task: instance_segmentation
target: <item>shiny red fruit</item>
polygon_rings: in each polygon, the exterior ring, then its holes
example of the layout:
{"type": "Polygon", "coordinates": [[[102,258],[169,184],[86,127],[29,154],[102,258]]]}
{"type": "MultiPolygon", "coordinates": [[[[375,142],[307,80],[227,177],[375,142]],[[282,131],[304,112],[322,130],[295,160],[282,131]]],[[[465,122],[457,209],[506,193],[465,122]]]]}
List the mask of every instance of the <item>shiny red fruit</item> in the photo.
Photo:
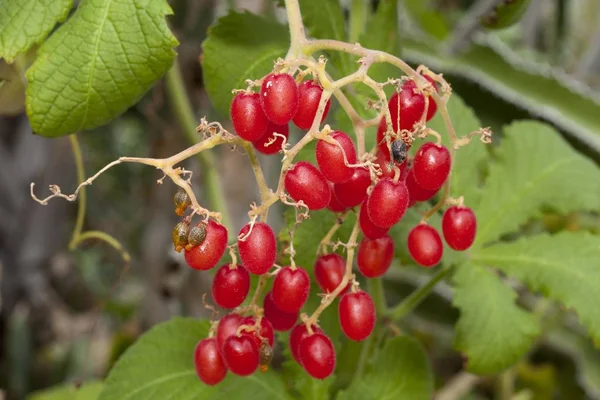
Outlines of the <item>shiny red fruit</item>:
{"type": "MultiPolygon", "coordinates": [[[[324,293],[332,293],[339,285],[342,281],[345,273],[346,261],[339,255],[335,253],[328,254],[318,257],[314,265],[314,272],[317,283],[324,293]]],[[[348,284],[345,289],[340,294],[345,293],[348,289],[348,284]]]]}
{"type": "Polygon", "coordinates": [[[213,268],[219,262],[225,251],[227,244],[227,229],[223,226],[212,220],[210,220],[206,228],[206,236],[203,242],[189,250],[185,250],[185,258],[189,266],[198,270],[207,270],[213,268]]]}
{"type": "Polygon", "coordinates": [[[257,370],[259,365],[259,349],[254,340],[250,335],[242,335],[238,336],[234,335],[229,337],[224,344],[222,353],[225,363],[231,372],[240,376],[249,376],[257,370]]]}
{"type": "Polygon", "coordinates": [[[420,147],[414,157],[412,170],[415,181],[421,188],[432,191],[437,191],[442,187],[449,175],[451,167],[451,159],[449,151],[445,146],[436,144],[431,142],[427,142],[420,147]]]}
{"type": "MultiPolygon", "coordinates": [[[[305,338],[309,336],[309,334],[305,324],[301,323],[294,327],[290,333],[289,340],[289,347],[293,357],[296,362],[301,363],[299,355],[299,350],[300,342],[305,338]]],[[[323,333],[323,331],[317,326],[311,326],[313,333],[323,333]]]]}
{"type": "Polygon", "coordinates": [[[287,124],[283,125],[277,125],[269,121],[268,125],[264,134],[259,138],[253,141],[252,143],[256,150],[263,154],[270,155],[278,153],[282,148],[284,142],[284,138],[280,136],[283,135],[287,141],[289,134],[289,128],[287,124]],[[275,136],[275,133],[280,134],[275,136]]]}
{"type": "Polygon", "coordinates": [[[206,384],[212,386],[221,382],[227,374],[228,370],[220,353],[217,342],[215,338],[208,338],[202,340],[196,345],[194,353],[194,364],[197,376],[206,384]]]}
{"type": "Polygon", "coordinates": [[[238,237],[238,248],[241,260],[243,264],[250,273],[257,275],[261,275],[267,272],[273,265],[276,259],[277,245],[275,235],[272,229],[268,224],[261,222],[256,222],[251,229],[251,224],[246,224],[240,231],[238,237]],[[239,240],[240,236],[245,240],[239,240]]]}
{"type": "Polygon", "coordinates": [[[359,245],[357,253],[357,265],[360,272],[367,278],[373,278],[381,276],[385,274],[391,265],[394,253],[394,243],[390,236],[386,235],[376,239],[363,238],[359,245]]]}
{"type": "Polygon", "coordinates": [[[453,206],[447,209],[442,218],[442,231],[446,242],[449,246],[451,248],[458,251],[463,251],[471,247],[476,237],[477,223],[475,214],[469,207],[453,206]]]}
{"type": "Polygon", "coordinates": [[[230,264],[226,264],[219,268],[213,279],[212,286],[212,296],[216,304],[223,308],[230,309],[237,307],[245,300],[250,288],[250,277],[248,272],[243,266],[239,264],[232,268],[230,264]]]}
{"type": "Polygon", "coordinates": [[[272,297],[275,305],[278,309],[287,313],[296,313],[300,311],[307,299],[310,291],[310,278],[304,269],[297,267],[286,267],[279,270],[273,282],[272,297]]]}
{"type": "Polygon", "coordinates": [[[247,93],[243,92],[235,95],[231,103],[230,112],[233,126],[236,133],[242,138],[249,141],[257,140],[265,134],[269,122],[262,108],[259,93],[247,93]]]}
{"type": "Polygon", "coordinates": [[[376,239],[385,236],[388,232],[390,228],[382,228],[375,225],[371,220],[368,214],[367,207],[367,202],[365,201],[361,206],[359,213],[359,226],[365,237],[372,239],[376,239]]]}
{"type": "Polygon", "coordinates": [[[367,190],[371,183],[371,178],[368,168],[359,167],[354,169],[354,172],[347,182],[335,184],[333,193],[339,200],[343,204],[347,207],[350,208],[360,205],[367,197],[367,190]]]}
{"type": "Polygon", "coordinates": [[[317,379],[324,379],[331,375],[335,369],[336,359],[335,350],[331,341],[324,333],[314,333],[306,337],[300,342],[299,349],[299,353],[301,364],[308,374],[317,379]]]}
{"type": "Polygon", "coordinates": [[[412,229],[409,233],[407,242],[410,255],[417,264],[426,267],[431,267],[439,263],[443,254],[443,245],[439,234],[432,226],[425,224],[419,224],[412,229]]]}
{"type": "Polygon", "coordinates": [[[334,191],[334,187],[333,183],[329,182],[329,184],[331,192],[331,199],[329,205],[326,207],[330,210],[337,213],[343,212],[347,210],[347,207],[343,204],[340,201],[334,191]]]}
{"type": "Polygon", "coordinates": [[[404,215],[408,206],[409,200],[408,189],[403,181],[394,182],[392,178],[383,178],[375,185],[367,201],[367,206],[368,216],[374,225],[384,228],[389,228],[398,222],[404,215]]]}
{"type": "Polygon", "coordinates": [[[281,310],[277,307],[273,301],[272,292],[270,292],[265,296],[263,305],[264,311],[264,315],[271,323],[273,327],[276,331],[286,331],[291,329],[297,321],[299,316],[299,312],[293,313],[288,313],[281,310]]]}
{"type": "Polygon", "coordinates": [[[341,183],[349,180],[352,176],[354,169],[346,164],[356,164],[357,160],[356,149],[352,140],[348,135],[340,131],[334,131],[329,137],[337,142],[341,147],[335,144],[329,143],[324,140],[319,140],[316,146],[316,157],[318,165],[325,178],[334,183],[341,183]]]}
{"type": "Polygon", "coordinates": [[[235,313],[231,313],[224,316],[219,322],[217,326],[216,334],[216,338],[219,348],[221,352],[226,341],[229,337],[236,334],[239,327],[242,323],[243,317],[239,314],[235,313]]]}
{"type": "Polygon", "coordinates": [[[360,291],[355,293],[346,293],[340,300],[338,310],[340,325],[345,335],[352,340],[357,341],[365,340],[373,331],[375,323],[376,313],[373,301],[369,295],[365,291],[360,291]]]}
{"type": "MultiPolygon", "coordinates": [[[[274,343],[274,330],[272,325],[267,318],[262,317],[260,325],[260,329],[257,331],[248,332],[254,339],[256,343],[259,348],[262,343],[262,339],[266,339],[269,346],[273,347],[274,343]]],[[[251,326],[255,325],[255,317],[249,316],[242,319],[241,325],[247,325],[251,326]]]]}
{"type": "Polygon", "coordinates": [[[287,171],[284,183],[286,190],[289,194],[296,202],[303,201],[310,210],[318,210],[327,207],[330,202],[332,193],[329,184],[321,172],[313,165],[307,162],[303,161],[297,163],[287,171]]]}
{"type": "Polygon", "coordinates": [[[434,197],[438,190],[430,190],[424,189],[416,183],[413,173],[411,168],[407,174],[405,182],[409,193],[410,201],[410,205],[420,202],[429,200],[434,197]]]}
{"type": "MultiPolygon", "coordinates": [[[[309,81],[305,81],[298,85],[299,101],[298,109],[293,119],[294,124],[301,129],[306,130],[310,129],[316,115],[323,90],[321,86],[310,79],[309,81]]],[[[331,100],[328,100],[320,122],[322,122],[327,116],[330,106],[331,100]]]]}
{"type": "Polygon", "coordinates": [[[278,125],[283,125],[288,123],[293,118],[297,111],[299,100],[299,95],[297,85],[294,79],[291,75],[285,73],[277,74],[272,73],[266,76],[263,81],[260,92],[262,107],[268,119],[272,122],[278,125]]]}

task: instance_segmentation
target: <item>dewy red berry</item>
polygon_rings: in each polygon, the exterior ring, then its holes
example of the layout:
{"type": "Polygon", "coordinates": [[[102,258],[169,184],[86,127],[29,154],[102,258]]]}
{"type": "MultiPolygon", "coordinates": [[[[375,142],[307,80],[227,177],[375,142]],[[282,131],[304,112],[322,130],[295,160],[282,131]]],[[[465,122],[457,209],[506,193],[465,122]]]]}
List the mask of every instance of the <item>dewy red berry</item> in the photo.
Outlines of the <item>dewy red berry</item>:
{"type": "Polygon", "coordinates": [[[208,338],[202,340],[196,345],[194,353],[194,364],[197,375],[205,384],[213,386],[221,382],[227,374],[228,370],[220,353],[217,342],[215,338],[208,338]]]}
{"type": "Polygon", "coordinates": [[[327,207],[330,210],[337,213],[342,212],[344,212],[347,208],[345,205],[341,203],[341,202],[334,191],[334,186],[330,181],[329,184],[331,192],[331,198],[330,202],[327,207]]]}
{"type": "Polygon", "coordinates": [[[417,202],[426,201],[434,197],[438,190],[430,190],[424,189],[416,183],[412,169],[410,169],[407,174],[405,182],[409,193],[410,201],[410,206],[417,202]]]}
{"type": "MultiPolygon", "coordinates": [[[[400,93],[397,92],[393,94],[388,103],[392,121],[394,132],[398,132],[398,125],[401,129],[412,130],[415,123],[419,122],[425,114],[425,97],[423,94],[414,92],[417,87],[415,81],[409,80],[402,85],[400,93]],[[400,121],[399,125],[398,120],[400,121]]],[[[430,96],[429,101],[427,114],[425,120],[428,121],[433,117],[437,109],[435,102],[430,96]]],[[[438,89],[432,78],[427,76],[424,78],[433,83],[436,90],[438,89]]]]}
{"type": "Polygon", "coordinates": [[[471,247],[475,239],[477,226],[476,217],[473,211],[469,207],[453,206],[447,209],[442,218],[442,231],[446,242],[449,246],[451,248],[458,251],[463,251],[471,247]]]}
{"type": "Polygon", "coordinates": [[[394,244],[390,236],[386,235],[377,239],[370,239],[366,237],[360,242],[357,253],[357,265],[360,272],[367,278],[373,278],[381,276],[385,274],[389,268],[393,259],[394,251],[394,244]]]}
{"type": "MultiPolygon", "coordinates": [[[[345,273],[346,261],[339,255],[335,253],[320,256],[315,262],[314,269],[315,278],[319,286],[324,293],[332,293],[339,285],[342,281],[345,273]]],[[[346,287],[341,293],[347,291],[348,287],[346,287]]]]}
{"type": "MultiPolygon", "coordinates": [[[[298,109],[293,119],[294,124],[301,129],[306,130],[310,129],[317,112],[323,90],[319,84],[311,80],[308,80],[298,85],[299,101],[298,109]]],[[[328,100],[322,117],[321,122],[326,118],[329,110],[331,101],[328,100]]]]}
{"type": "Polygon", "coordinates": [[[352,340],[357,341],[365,340],[372,333],[375,323],[375,307],[372,299],[365,291],[359,291],[358,292],[345,294],[340,300],[338,310],[340,325],[345,335],[352,340]]]}
{"type": "Polygon", "coordinates": [[[225,342],[222,353],[225,362],[230,371],[235,374],[241,376],[249,376],[257,370],[259,365],[259,349],[253,338],[249,335],[243,334],[239,336],[235,335],[229,337],[225,342]]]}
{"type": "Polygon", "coordinates": [[[451,159],[449,151],[445,146],[429,142],[422,145],[417,151],[414,158],[412,171],[416,182],[421,188],[431,191],[437,191],[442,187],[450,172],[451,164],[451,159]]]}
{"type": "Polygon", "coordinates": [[[348,181],[341,183],[335,184],[333,194],[338,198],[341,203],[350,208],[360,205],[367,197],[367,190],[371,183],[371,177],[368,169],[363,167],[357,167],[348,181]]]}
{"type": "Polygon", "coordinates": [[[339,131],[334,131],[329,137],[337,142],[340,146],[328,142],[324,140],[319,140],[316,146],[316,157],[319,167],[325,178],[334,183],[342,183],[349,180],[353,176],[354,168],[346,165],[345,160],[350,164],[356,164],[357,160],[356,150],[353,141],[346,133],[339,131]]]}
{"type": "Polygon", "coordinates": [[[259,93],[244,93],[239,93],[233,98],[230,109],[230,113],[234,129],[239,136],[244,139],[250,141],[254,141],[262,137],[265,133],[269,122],[262,108],[259,93]]]}
{"type": "Polygon", "coordinates": [[[310,291],[310,278],[305,270],[298,267],[294,268],[290,267],[286,267],[279,270],[273,282],[272,297],[275,305],[278,309],[287,313],[298,313],[306,301],[310,291]]]}
{"type": "MultiPolygon", "coordinates": [[[[290,333],[289,340],[289,347],[293,357],[296,362],[301,363],[299,352],[299,347],[302,340],[309,336],[309,333],[304,323],[300,323],[294,327],[290,333]]],[[[323,331],[317,326],[311,326],[313,333],[323,333],[323,331]]]]}
{"type": "Polygon", "coordinates": [[[191,249],[185,251],[185,258],[189,266],[198,270],[207,270],[213,268],[219,262],[225,251],[227,244],[227,229],[223,226],[214,221],[210,220],[206,229],[206,236],[201,244],[191,249]]]}
{"type": "MultiPolygon", "coordinates": [[[[260,330],[256,331],[249,332],[256,342],[259,348],[264,338],[270,346],[273,347],[274,343],[274,330],[272,325],[267,318],[262,318],[260,324],[260,330]]],[[[254,326],[256,321],[254,317],[248,316],[241,321],[241,325],[245,325],[254,326]]]]}
{"type": "Polygon", "coordinates": [[[410,255],[417,264],[426,267],[431,267],[439,263],[443,254],[443,245],[439,234],[434,228],[429,225],[421,223],[421,224],[415,226],[409,233],[407,242],[410,255]]]}
{"type": "Polygon", "coordinates": [[[254,141],[252,143],[256,150],[263,154],[270,155],[278,153],[282,148],[284,138],[279,135],[284,135],[286,141],[289,136],[289,127],[287,124],[283,125],[277,125],[269,121],[266,131],[261,137],[254,141]],[[275,135],[275,133],[279,134],[275,135]]]}
{"type": "Polygon", "coordinates": [[[301,364],[308,374],[317,379],[324,379],[332,374],[335,368],[336,360],[335,350],[331,341],[324,333],[314,333],[302,339],[299,345],[299,353],[301,364]]]}
{"type": "Polygon", "coordinates": [[[272,73],[266,76],[263,81],[260,92],[262,107],[268,119],[272,122],[278,125],[283,125],[288,123],[293,118],[297,111],[299,100],[299,95],[297,85],[294,79],[291,75],[283,73],[277,74],[272,73]]]}
{"type": "Polygon", "coordinates": [[[237,307],[245,300],[250,288],[250,278],[247,270],[241,265],[232,266],[228,264],[219,268],[213,279],[212,286],[212,296],[216,304],[221,307],[229,309],[237,307]]]}
{"type": "Polygon", "coordinates": [[[264,317],[268,319],[271,323],[273,327],[276,331],[286,331],[291,329],[295,324],[299,316],[299,312],[293,313],[288,313],[281,310],[276,306],[273,300],[272,293],[271,291],[265,296],[263,305],[264,311],[264,317]]]}
{"type": "Polygon", "coordinates": [[[274,265],[276,257],[277,247],[275,235],[272,229],[268,224],[261,222],[255,222],[251,229],[251,224],[246,224],[240,231],[238,237],[238,249],[242,263],[251,274],[261,275],[265,273],[274,265]],[[239,240],[240,237],[245,240],[239,240]]]}
{"type": "Polygon", "coordinates": [[[221,352],[226,340],[231,336],[236,334],[237,330],[242,323],[243,317],[239,314],[235,313],[231,313],[224,316],[219,322],[217,326],[216,335],[216,339],[221,352]]]}
{"type": "Polygon", "coordinates": [[[383,178],[375,185],[367,201],[367,207],[368,215],[373,224],[382,228],[389,228],[398,222],[404,215],[408,206],[409,200],[408,189],[403,181],[394,182],[392,178],[383,178]]]}
{"type": "Polygon", "coordinates": [[[372,239],[376,239],[385,236],[388,232],[390,228],[382,228],[375,225],[371,220],[368,214],[367,207],[367,203],[366,201],[362,203],[359,213],[359,226],[365,237],[372,239]]]}
{"type": "Polygon", "coordinates": [[[324,208],[329,205],[332,193],[329,184],[321,172],[313,165],[304,161],[297,163],[287,171],[284,183],[286,190],[293,199],[298,202],[303,201],[309,209],[316,210],[324,208]]]}

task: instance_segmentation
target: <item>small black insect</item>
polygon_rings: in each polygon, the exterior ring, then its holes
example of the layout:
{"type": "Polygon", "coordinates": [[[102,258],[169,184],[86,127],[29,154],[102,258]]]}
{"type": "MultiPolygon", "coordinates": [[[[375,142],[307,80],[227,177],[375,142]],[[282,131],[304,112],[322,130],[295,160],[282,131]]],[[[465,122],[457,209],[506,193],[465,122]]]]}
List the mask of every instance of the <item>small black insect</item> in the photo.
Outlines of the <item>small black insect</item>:
{"type": "Polygon", "coordinates": [[[407,154],[407,147],[404,141],[400,140],[396,140],[391,143],[391,151],[393,158],[395,162],[400,164],[404,162],[406,160],[407,154]]]}

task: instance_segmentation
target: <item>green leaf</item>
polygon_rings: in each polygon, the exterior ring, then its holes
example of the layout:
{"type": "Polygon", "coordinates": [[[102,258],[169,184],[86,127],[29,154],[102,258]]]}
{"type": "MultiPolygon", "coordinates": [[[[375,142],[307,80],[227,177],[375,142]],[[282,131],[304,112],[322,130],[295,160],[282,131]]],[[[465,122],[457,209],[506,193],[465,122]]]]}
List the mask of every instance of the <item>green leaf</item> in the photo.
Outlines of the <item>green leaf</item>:
{"type": "MultiPolygon", "coordinates": [[[[310,36],[320,39],[331,39],[343,41],[347,41],[347,33],[344,13],[338,0],[299,0],[300,8],[304,24],[310,36]]],[[[356,68],[356,64],[353,65],[352,59],[350,55],[339,52],[331,52],[328,56],[330,64],[344,75],[351,73],[356,68]]]]}
{"type": "Polygon", "coordinates": [[[247,12],[243,13],[232,12],[217,21],[209,30],[207,39],[202,44],[203,54],[202,61],[203,75],[207,93],[215,109],[223,115],[228,115],[230,105],[233,95],[231,90],[245,88],[244,80],[249,79],[258,79],[266,75],[273,69],[274,63],[279,57],[284,57],[289,45],[289,33],[286,27],[271,19],[267,19],[247,12]]]}
{"type": "Polygon", "coordinates": [[[27,112],[34,132],[51,137],[60,136],[102,125],[119,115],[135,103],[172,65],[175,55],[173,48],[179,44],[166,25],[165,16],[172,12],[165,0],[84,0],[70,19],[63,25],[40,47],[37,59],[27,72],[28,85],[27,92],[27,112]]]}
{"type": "Polygon", "coordinates": [[[600,309],[592,299],[594,293],[600,293],[600,269],[597,264],[600,259],[600,237],[584,233],[563,232],[552,236],[546,234],[529,238],[523,238],[517,242],[500,244],[472,252],[472,261],[493,266],[522,281],[533,291],[542,293],[548,297],[560,302],[566,307],[574,310],[596,343],[600,343],[600,309]]]}
{"type": "Polygon", "coordinates": [[[64,385],[36,392],[27,397],[28,400],[97,400],[103,386],[102,382],[90,381],[92,382],[84,382],[78,389],[74,384],[64,385]]]}
{"type": "Polygon", "coordinates": [[[374,361],[372,369],[362,378],[354,380],[348,389],[340,393],[337,400],[363,400],[367,399],[388,400],[402,399],[421,400],[431,399],[433,395],[433,379],[428,359],[423,349],[415,339],[405,336],[393,338],[387,342],[374,361]]]}
{"type": "Polygon", "coordinates": [[[418,25],[421,30],[426,33],[439,40],[442,40],[447,37],[450,31],[449,23],[443,13],[434,9],[426,2],[422,0],[405,0],[404,3],[405,10],[418,25]]]}
{"type": "Polygon", "coordinates": [[[454,347],[460,351],[464,352],[468,359],[467,367],[470,371],[480,374],[493,374],[509,367],[519,360],[531,346],[535,337],[541,333],[538,322],[533,315],[523,310],[515,304],[516,293],[508,287],[489,269],[472,263],[467,263],[459,266],[454,275],[455,290],[453,305],[460,310],[461,315],[455,329],[456,333],[454,347]]]}
{"type": "Polygon", "coordinates": [[[213,387],[203,384],[196,375],[193,363],[193,352],[198,341],[208,336],[209,321],[186,318],[175,318],[167,322],[157,325],[144,335],[124,353],[109,373],[99,400],[146,400],[151,398],[164,399],[170,398],[204,400],[222,399],[235,400],[255,397],[270,400],[285,400],[289,399],[282,380],[273,372],[255,374],[244,379],[231,374],[221,383],[213,387]]]}
{"type": "Polygon", "coordinates": [[[286,341],[283,352],[286,359],[282,366],[282,374],[289,387],[303,399],[318,400],[330,400],[329,390],[335,379],[335,373],[323,380],[315,379],[310,376],[293,358],[286,341]]]}
{"type": "Polygon", "coordinates": [[[554,129],[547,125],[531,121],[515,122],[504,129],[505,136],[498,152],[498,162],[492,164],[480,205],[475,209],[479,223],[476,242],[482,244],[496,240],[503,234],[515,231],[530,218],[539,216],[541,206],[549,206],[564,214],[580,210],[600,211],[600,169],[591,161],[575,151],[566,142],[554,129]]]}
{"type": "Polygon", "coordinates": [[[39,43],[45,39],[57,22],[64,21],[67,17],[72,4],[73,0],[4,0],[0,10],[0,58],[4,58],[8,63],[12,63],[17,55],[30,49],[34,44],[39,43]]]}
{"type": "Polygon", "coordinates": [[[526,109],[534,115],[550,121],[569,134],[576,137],[600,152],[600,120],[596,116],[600,114],[600,95],[590,89],[582,88],[581,84],[570,79],[563,73],[558,73],[549,66],[523,61],[503,49],[491,48],[495,43],[488,43],[489,47],[477,45],[472,46],[470,51],[455,57],[448,57],[443,51],[407,38],[403,40],[403,56],[406,61],[426,65],[435,71],[461,76],[477,83],[510,103],[526,109]]]}

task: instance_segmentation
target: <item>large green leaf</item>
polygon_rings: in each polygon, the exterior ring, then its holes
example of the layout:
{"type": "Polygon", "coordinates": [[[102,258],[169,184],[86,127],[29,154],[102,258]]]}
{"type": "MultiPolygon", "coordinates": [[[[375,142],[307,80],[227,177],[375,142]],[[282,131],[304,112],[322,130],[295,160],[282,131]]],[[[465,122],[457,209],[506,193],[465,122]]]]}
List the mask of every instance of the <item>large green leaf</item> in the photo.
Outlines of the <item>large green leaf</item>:
{"type": "Polygon", "coordinates": [[[248,13],[240,13],[232,12],[217,21],[209,30],[207,39],[202,44],[203,54],[202,59],[203,75],[207,92],[215,109],[224,115],[228,115],[230,105],[233,95],[231,90],[245,88],[244,80],[249,79],[259,79],[271,71],[277,58],[285,56],[289,43],[289,34],[287,28],[273,20],[248,13]]]}
{"type": "Polygon", "coordinates": [[[81,386],[77,387],[73,384],[67,385],[63,385],[36,392],[28,396],[28,400],[97,400],[103,387],[102,382],[91,381],[83,383],[81,386]]]}
{"type": "Polygon", "coordinates": [[[505,136],[498,152],[498,161],[492,164],[481,203],[476,209],[479,224],[476,243],[484,244],[497,239],[503,234],[515,231],[530,218],[538,215],[542,206],[549,206],[562,213],[567,213],[580,210],[600,210],[600,169],[592,162],[571,148],[561,136],[551,126],[531,121],[513,123],[505,129],[505,136]]]}
{"type": "Polygon", "coordinates": [[[454,275],[455,291],[453,303],[460,311],[461,315],[456,327],[455,348],[465,353],[467,357],[467,367],[470,371],[481,374],[492,374],[509,367],[519,360],[532,344],[534,339],[540,332],[539,324],[533,315],[523,310],[515,304],[516,293],[508,287],[491,271],[485,267],[470,263],[459,265],[454,275]]]}
{"type": "Polygon", "coordinates": [[[403,43],[403,56],[408,61],[424,64],[437,71],[459,75],[475,82],[509,102],[528,110],[533,114],[548,120],[555,124],[568,133],[575,136],[597,150],[600,149],[600,121],[597,117],[600,113],[600,94],[581,88],[581,85],[546,66],[524,62],[515,57],[505,57],[492,48],[480,45],[473,46],[468,52],[456,57],[446,56],[444,52],[413,40],[405,39],[403,43]]]}
{"type": "Polygon", "coordinates": [[[122,355],[110,372],[99,400],[147,400],[151,398],[167,399],[168,398],[205,400],[225,399],[230,400],[252,398],[285,400],[289,399],[282,380],[273,372],[255,374],[245,378],[236,377],[231,374],[221,383],[212,387],[203,384],[196,375],[193,362],[193,352],[198,341],[207,336],[209,327],[208,321],[197,320],[189,318],[175,318],[170,321],[157,325],[143,336],[122,355]]]}
{"type": "Polygon", "coordinates": [[[348,389],[340,393],[337,400],[364,400],[368,399],[387,400],[403,399],[420,400],[427,400],[432,398],[433,392],[433,379],[428,359],[424,351],[417,341],[410,337],[402,336],[390,339],[380,351],[368,373],[360,379],[355,379],[348,389]]]}
{"type": "Polygon", "coordinates": [[[103,386],[102,382],[91,381],[83,383],[81,386],[77,387],[73,384],[67,385],[63,385],[32,393],[27,399],[30,400],[97,400],[103,386]]]}
{"type": "MultiPolygon", "coordinates": [[[[302,17],[305,26],[311,37],[322,39],[331,39],[343,41],[347,41],[347,33],[344,13],[338,0],[299,0],[302,17]]],[[[357,64],[353,64],[351,56],[347,54],[339,52],[331,52],[328,56],[329,60],[333,67],[345,75],[351,72],[357,68],[357,64]]]]}
{"type": "Polygon", "coordinates": [[[103,125],[123,112],[132,105],[170,68],[175,56],[173,48],[179,44],[168,28],[165,18],[172,11],[165,0],[83,0],[72,17],[51,36],[40,48],[37,59],[27,72],[28,85],[27,92],[27,112],[34,132],[47,136],[55,137],[103,125]]]}
{"type": "Polygon", "coordinates": [[[25,52],[35,44],[40,42],[45,39],[57,22],[62,21],[66,18],[72,5],[73,0],[3,0],[0,10],[0,58],[4,58],[7,62],[11,63],[19,53],[25,52]]]}
{"type": "Polygon", "coordinates": [[[593,300],[595,294],[600,292],[600,237],[584,233],[563,232],[552,236],[546,234],[529,238],[523,238],[516,242],[500,244],[472,252],[472,260],[477,263],[497,267],[509,275],[525,282],[532,291],[539,292],[562,303],[565,307],[574,310],[596,343],[600,343],[600,309],[593,300]]]}

